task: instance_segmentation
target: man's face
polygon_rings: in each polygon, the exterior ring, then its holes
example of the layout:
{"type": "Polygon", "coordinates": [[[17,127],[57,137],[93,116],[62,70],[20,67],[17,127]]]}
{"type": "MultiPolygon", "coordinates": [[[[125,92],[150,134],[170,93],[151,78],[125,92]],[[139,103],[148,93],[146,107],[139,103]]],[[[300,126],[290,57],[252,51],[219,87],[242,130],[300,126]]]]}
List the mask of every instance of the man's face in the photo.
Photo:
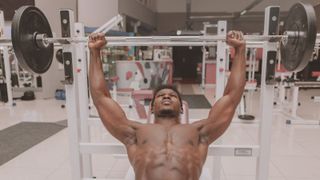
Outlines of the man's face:
{"type": "Polygon", "coordinates": [[[180,102],[178,94],[173,90],[169,89],[163,89],[159,91],[158,91],[154,98],[154,103],[152,109],[156,117],[177,117],[180,115],[181,107],[181,102],[180,102]]]}

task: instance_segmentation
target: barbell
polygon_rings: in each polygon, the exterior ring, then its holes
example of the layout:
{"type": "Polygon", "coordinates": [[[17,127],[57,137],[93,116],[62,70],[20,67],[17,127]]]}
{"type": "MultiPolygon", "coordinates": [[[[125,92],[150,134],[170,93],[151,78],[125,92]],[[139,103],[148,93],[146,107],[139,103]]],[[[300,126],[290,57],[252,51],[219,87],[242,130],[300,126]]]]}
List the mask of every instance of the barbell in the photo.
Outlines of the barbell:
{"type": "MultiPolygon", "coordinates": [[[[20,66],[28,71],[40,74],[46,72],[49,68],[52,62],[53,56],[53,43],[67,44],[72,43],[86,43],[89,38],[53,38],[51,29],[47,19],[40,9],[33,6],[23,6],[16,10],[12,23],[12,29],[11,38],[14,50],[20,66]]],[[[245,35],[244,38],[247,41],[278,41],[281,43],[280,47],[282,63],[288,71],[301,71],[308,63],[312,55],[317,36],[316,21],[316,17],[314,9],[312,5],[299,2],[293,5],[290,9],[284,25],[284,30],[282,35],[270,35],[266,36],[250,35],[245,35]]],[[[157,45],[180,46],[204,46],[215,45],[220,40],[225,41],[227,37],[216,35],[207,35],[203,36],[151,36],[129,37],[107,37],[108,46],[142,46],[157,45]]]]}

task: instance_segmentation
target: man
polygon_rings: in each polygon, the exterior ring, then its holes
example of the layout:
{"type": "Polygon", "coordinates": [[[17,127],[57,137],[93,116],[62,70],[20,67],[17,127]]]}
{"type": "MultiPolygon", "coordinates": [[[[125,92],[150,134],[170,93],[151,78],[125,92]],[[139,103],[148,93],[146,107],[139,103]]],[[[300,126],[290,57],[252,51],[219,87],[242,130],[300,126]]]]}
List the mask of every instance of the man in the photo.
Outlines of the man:
{"type": "Polygon", "coordinates": [[[201,174],[202,167],[205,162],[209,145],[222,135],[229,125],[233,117],[236,108],[241,98],[245,84],[245,45],[242,32],[232,31],[227,34],[227,43],[235,48],[235,59],[232,66],[231,73],[222,98],[216,102],[209,113],[208,118],[201,120],[191,124],[180,124],[181,100],[178,91],[170,87],[164,87],[155,92],[151,110],[154,114],[155,118],[155,123],[151,124],[143,124],[127,119],[126,115],[117,103],[111,97],[104,78],[100,56],[100,49],[107,43],[103,34],[92,34],[89,38],[90,59],[91,58],[89,74],[91,95],[100,117],[104,125],[111,134],[125,145],[128,154],[129,160],[135,172],[135,176],[136,180],[198,180],[201,174]]]}

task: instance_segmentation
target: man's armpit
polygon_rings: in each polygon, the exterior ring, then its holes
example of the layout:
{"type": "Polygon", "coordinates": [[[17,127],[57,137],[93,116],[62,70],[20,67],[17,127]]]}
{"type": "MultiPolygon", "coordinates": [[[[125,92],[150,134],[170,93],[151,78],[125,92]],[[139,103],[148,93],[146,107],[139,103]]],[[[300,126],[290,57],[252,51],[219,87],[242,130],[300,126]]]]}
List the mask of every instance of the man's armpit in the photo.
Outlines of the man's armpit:
{"type": "Polygon", "coordinates": [[[124,136],[123,143],[126,145],[132,145],[137,143],[136,129],[132,127],[131,128],[130,126],[125,129],[127,130],[124,130],[124,136]]]}
{"type": "Polygon", "coordinates": [[[203,132],[202,130],[202,132],[200,131],[199,139],[199,143],[202,144],[208,144],[209,142],[209,135],[208,134],[203,132]]]}

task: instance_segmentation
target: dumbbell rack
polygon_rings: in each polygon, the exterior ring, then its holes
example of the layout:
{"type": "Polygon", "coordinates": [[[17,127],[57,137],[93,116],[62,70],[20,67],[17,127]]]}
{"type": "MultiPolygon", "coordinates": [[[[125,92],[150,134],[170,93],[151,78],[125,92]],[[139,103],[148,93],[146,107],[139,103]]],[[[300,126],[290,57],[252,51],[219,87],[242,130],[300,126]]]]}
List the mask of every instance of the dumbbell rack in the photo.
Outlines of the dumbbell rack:
{"type": "MultiPolygon", "coordinates": [[[[100,153],[125,156],[126,152],[125,147],[119,143],[115,144],[95,143],[90,142],[89,126],[93,124],[101,124],[89,119],[88,101],[87,66],[87,60],[85,52],[86,43],[72,43],[63,45],[63,54],[65,74],[65,85],[67,101],[66,103],[67,111],[70,148],[70,155],[72,175],[73,180],[91,179],[93,180],[91,154],[100,153]]],[[[275,64],[273,63],[275,59],[274,55],[277,51],[275,43],[265,41],[263,44],[264,49],[263,60],[263,68],[261,86],[261,116],[259,136],[259,145],[240,146],[224,145],[213,145],[209,147],[208,156],[232,156],[257,157],[257,171],[256,180],[268,180],[269,167],[272,120],[273,89],[274,85],[273,80],[275,64]]],[[[60,10],[61,18],[62,34],[70,34],[70,38],[76,37],[80,37],[84,35],[84,29],[82,24],[74,22],[74,16],[72,10],[60,10]]],[[[267,7],[265,17],[265,32],[272,32],[277,31],[277,26],[279,14],[279,7],[267,7]]],[[[224,50],[219,52],[225,52],[226,47],[224,45],[224,50]]],[[[218,48],[221,47],[218,41],[218,48]]]]}

